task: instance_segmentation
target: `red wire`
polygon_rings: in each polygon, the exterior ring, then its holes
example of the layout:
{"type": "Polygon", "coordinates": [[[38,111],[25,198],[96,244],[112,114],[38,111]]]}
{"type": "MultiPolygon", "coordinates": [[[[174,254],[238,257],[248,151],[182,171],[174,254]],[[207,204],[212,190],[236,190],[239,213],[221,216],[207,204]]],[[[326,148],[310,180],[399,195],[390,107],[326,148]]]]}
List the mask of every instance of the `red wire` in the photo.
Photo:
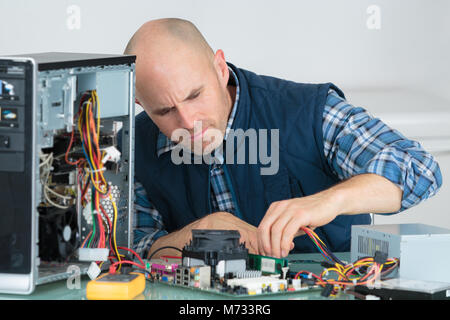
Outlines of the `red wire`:
{"type": "Polygon", "coordinates": [[[93,138],[93,144],[95,148],[96,160],[97,164],[98,164],[100,157],[100,150],[99,146],[97,142],[98,142],[99,137],[97,137],[97,133],[95,129],[95,122],[92,111],[92,108],[89,109],[89,114],[90,120],[89,118],[90,126],[93,138]]]}
{"type": "Polygon", "coordinates": [[[104,215],[108,223],[108,225],[111,231],[112,228],[112,224],[109,218],[109,217],[105,211],[105,210],[101,204],[100,207],[100,208],[104,215]]]}
{"type": "Polygon", "coordinates": [[[85,186],[83,191],[82,192],[81,199],[82,201],[85,200],[85,196],[87,192],[89,185],[89,184],[88,182],[85,186]]]}
{"type": "Polygon", "coordinates": [[[87,236],[83,243],[82,242],[81,248],[83,248],[85,243],[86,243],[90,236],[91,236],[92,232],[92,229],[89,234],[87,236]]]}
{"type": "Polygon", "coordinates": [[[70,152],[73,143],[74,137],[74,128],[72,128],[72,130],[70,142],[67,151],[66,149],[65,159],[66,163],[70,164],[71,165],[77,165],[80,161],[80,159],[74,162],[69,161],[68,158],[69,150],[70,152]]]}
{"type": "Polygon", "coordinates": [[[110,228],[109,245],[110,251],[114,251],[112,245],[112,224],[108,216],[105,212],[102,206],[101,207],[101,208],[105,215],[108,221],[110,228]]]}
{"type": "Polygon", "coordinates": [[[182,257],[178,256],[171,256],[163,255],[165,256],[161,256],[161,258],[174,259],[182,259],[182,257]]]}
{"type": "MultiPolygon", "coordinates": [[[[78,165],[81,160],[81,158],[74,162],[69,161],[68,158],[68,154],[71,149],[74,139],[74,133],[75,129],[73,128],[72,127],[71,137],[69,145],[67,151],[66,149],[65,159],[66,163],[70,164],[71,165],[78,165]]],[[[85,96],[87,96],[87,94],[83,94],[82,98],[80,99],[80,103],[78,112],[76,117],[79,117],[81,113],[81,107],[84,101],[85,96]]]]}
{"type": "Polygon", "coordinates": [[[321,281],[322,281],[324,280],[320,277],[311,272],[303,270],[300,270],[295,276],[294,278],[297,279],[297,278],[300,274],[305,273],[309,275],[310,273],[311,275],[312,276],[321,281]]]}
{"type": "Polygon", "coordinates": [[[145,264],[141,258],[136,252],[129,248],[123,247],[118,247],[118,249],[124,250],[128,251],[132,253],[136,256],[143,266],[145,266],[145,264]]]}
{"type": "MultiPolygon", "coordinates": [[[[105,246],[105,238],[104,231],[103,220],[100,215],[100,210],[97,203],[97,200],[95,202],[95,206],[97,213],[97,218],[99,226],[100,236],[98,248],[104,248],[105,246]]],[[[95,191],[96,198],[97,199],[97,191],[95,191]]],[[[91,202],[93,200],[92,198],[91,202]]]]}
{"type": "Polygon", "coordinates": [[[322,251],[321,254],[331,261],[333,261],[333,260],[326,252],[321,245],[317,240],[312,233],[310,233],[308,228],[303,227],[301,228],[311,239],[319,248],[322,251]]]}
{"type": "Polygon", "coordinates": [[[121,261],[116,262],[111,265],[110,268],[112,268],[116,266],[117,265],[125,263],[134,265],[140,268],[145,270],[146,269],[144,265],[141,265],[132,261],[125,260],[121,260],[121,261]]]}

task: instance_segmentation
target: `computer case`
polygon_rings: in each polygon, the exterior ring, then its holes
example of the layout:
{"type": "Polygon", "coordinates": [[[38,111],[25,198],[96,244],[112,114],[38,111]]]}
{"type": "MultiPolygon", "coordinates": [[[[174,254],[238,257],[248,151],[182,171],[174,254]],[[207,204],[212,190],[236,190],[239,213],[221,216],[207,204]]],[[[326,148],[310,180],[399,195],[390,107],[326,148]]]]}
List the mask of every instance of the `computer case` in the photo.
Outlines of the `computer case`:
{"type": "MultiPolygon", "coordinates": [[[[111,216],[113,200],[115,204],[116,238],[118,246],[131,247],[133,242],[132,225],[134,166],[134,102],[135,56],[51,52],[0,57],[0,293],[31,294],[36,285],[69,277],[74,264],[84,274],[90,264],[77,261],[77,250],[92,234],[96,213],[90,197],[94,191],[91,187],[80,190],[84,177],[83,170],[69,163],[82,156],[93,157],[86,154],[86,147],[80,142],[78,116],[86,95],[97,98],[93,118],[95,123],[86,121],[98,129],[98,148],[103,156],[112,149],[115,159],[101,158],[104,162],[103,175],[107,182],[110,198],[100,199],[106,218],[111,216]],[[122,135],[116,135],[121,128],[122,135]]],[[[87,181],[95,173],[92,169],[86,176],[87,181]]]]}

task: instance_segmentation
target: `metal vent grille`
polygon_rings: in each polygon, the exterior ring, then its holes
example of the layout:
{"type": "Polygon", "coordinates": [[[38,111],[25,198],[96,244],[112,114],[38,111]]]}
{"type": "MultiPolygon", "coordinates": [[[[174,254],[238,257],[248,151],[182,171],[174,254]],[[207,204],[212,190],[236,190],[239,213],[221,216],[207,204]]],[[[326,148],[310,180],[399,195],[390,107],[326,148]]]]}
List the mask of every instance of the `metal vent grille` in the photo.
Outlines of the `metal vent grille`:
{"type": "Polygon", "coordinates": [[[374,256],[374,255],[376,251],[380,251],[384,253],[389,253],[389,242],[387,241],[362,236],[358,236],[358,252],[359,258],[363,257],[364,256],[374,256]]]}

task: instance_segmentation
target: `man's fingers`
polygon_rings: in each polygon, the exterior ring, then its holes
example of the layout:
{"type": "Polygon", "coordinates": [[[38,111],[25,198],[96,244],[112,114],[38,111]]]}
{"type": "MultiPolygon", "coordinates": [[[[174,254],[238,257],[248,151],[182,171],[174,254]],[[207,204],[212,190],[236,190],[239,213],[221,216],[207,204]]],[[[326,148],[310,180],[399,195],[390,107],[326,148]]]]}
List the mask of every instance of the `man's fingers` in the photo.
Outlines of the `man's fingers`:
{"type": "Polygon", "coordinates": [[[257,235],[258,249],[260,254],[266,256],[270,254],[270,227],[271,223],[274,218],[269,215],[274,209],[277,205],[277,202],[273,202],[269,207],[263,218],[260,223],[257,229],[257,235]]]}
{"type": "Polygon", "coordinates": [[[287,224],[285,229],[283,230],[283,234],[281,240],[281,244],[280,244],[282,252],[284,255],[282,256],[286,256],[289,252],[290,251],[292,246],[292,242],[294,238],[299,232],[299,228],[303,226],[303,222],[302,219],[297,217],[297,218],[289,220],[287,224]]]}
{"type": "Polygon", "coordinates": [[[258,241],[259,251],[264,255],[268,256],[272,255],[271,240],[271,231],[272,225],[279,215],[283,210],[288,203],[281,201],[279,202],[275,202],[271,204],[263,219],[258,227],[258,241]]]}
{"type": "Polygon", "coordinates": [[[239,242],[241,243],[245,243],[245,247],[249,250],[249,253],[254,254],[259,254],[258,242],[257,240],[256,229],[252,232],[251,232],[240,230],[241,236],[239,242]]]}
{"type": "Polygon", "coordinates": [[[250,253],[258,255],[259,254],[258,245],[257,241],[255,240],[251,240],[249,241],[250,243],[250,253]]]}
{"type": "Polygon", "coordinates": [[[299,236],[303,235],[306,233],[302,230],[300,229],[294,234],[294,238],[298,237],[299,236]]]}
{"type": "Polygon", "coordinates": [[[291,219],[289,212],[284,211],[279,213],[278,218],[273,224],[271,228],[271,255],[275,257],[279,258],[283,255],[282,250],[281,241],[284,231],[287,226],[287,225],[291,219]]]}
{"type": "MultiPolygon", "coordinates": [[[[247,248],[249,249],[249,253],[254,254],[258,254],[258,245],[256,232],[248,232],[246,235],[247,243],[247,248]]],[[[256,231],[256,229],[254,230],[256,231]]]]}

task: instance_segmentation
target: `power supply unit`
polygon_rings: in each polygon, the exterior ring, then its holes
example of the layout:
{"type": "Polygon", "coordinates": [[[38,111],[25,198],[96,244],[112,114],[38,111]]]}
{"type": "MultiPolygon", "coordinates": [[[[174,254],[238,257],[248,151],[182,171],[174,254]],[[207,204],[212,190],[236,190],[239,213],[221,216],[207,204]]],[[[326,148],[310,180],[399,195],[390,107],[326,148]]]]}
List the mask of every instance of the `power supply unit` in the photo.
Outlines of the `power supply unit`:
{"type": "Polygon", "coordinates": [[[363,257],[374,256],[376,251],[387,253],[388,257],[400,258],[400,266],[398,270],[398,274],[392,274],[392,276],[404,279],[431,281],[443,283],[450,283],[450,274],[448,271],[448,265],[450,265],[450,230],[440,227],[422,224],[387,224],[383,225],[353,225],[351,233],[351,261],[355,261],[363,257]]]}

